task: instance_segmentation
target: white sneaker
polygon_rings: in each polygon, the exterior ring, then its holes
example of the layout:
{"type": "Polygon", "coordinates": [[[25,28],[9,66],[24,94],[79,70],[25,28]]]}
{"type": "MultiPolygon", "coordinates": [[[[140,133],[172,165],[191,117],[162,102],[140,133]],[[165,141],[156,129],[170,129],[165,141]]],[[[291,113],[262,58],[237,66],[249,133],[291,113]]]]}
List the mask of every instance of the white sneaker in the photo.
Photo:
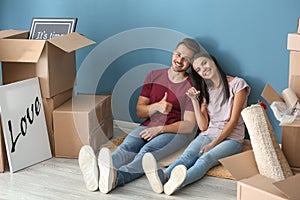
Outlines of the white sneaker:
{"type": "Polygon", "coordinates": [[[163,191],[163,186],[160,179],[158,175],[158,169],[157,162],[153,155],[150,153],[145,153],[142,160],[142,166],[148,180],[153,191],[157,193],[162,193],[163,191]]]}
{"type": "Polygon", "coordinates": [[[187,172],[187,170],[185,166],[183,165],[178,165],[172,170],[170,178],[166,184],[164,186],[164,193],[168,195],[170,195],[174,193],[182,184],[186,178],[187,172]]]}
{"type": "Polygon", "coordinates": [[[98,161],[99,171],[101,171],[100,175],[99,184],[99,188],[101,192],[106,194],[106,193],[110,192],[113,188],[113,186],[115,179],[114,171],[111,154],[110,150],[107,148],[102,148],[99,153],[98,157],[98,161]]]}
{"type": "Polygon", "coordinates": [[[83,177],[86,187],[89,191],[94,191],[98,189],[98,185],[99,173],[97,164],[97,160],[94,151],[91,146],[87,145],[84,145],[80,150],[78,160],[79,164],[83,177]]]}

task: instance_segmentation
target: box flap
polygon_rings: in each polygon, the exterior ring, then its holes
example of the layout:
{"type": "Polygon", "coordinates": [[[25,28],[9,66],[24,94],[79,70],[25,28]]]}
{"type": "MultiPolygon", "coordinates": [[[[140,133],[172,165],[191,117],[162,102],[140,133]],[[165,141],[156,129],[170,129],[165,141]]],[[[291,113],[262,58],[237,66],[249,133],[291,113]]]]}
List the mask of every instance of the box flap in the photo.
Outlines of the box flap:
{"type": "Polygon", "coordinates": [[[4,30],[0,31],[0,39],[6,38],[17,35],[26,33],[29,31],[19,30],[4,30]]]}
{"type": "Polygon", "coordinates": [[[275,101],[279,101],[284,102],[283,98],[270,86],[272,85],[266,84],[264,89],[262,93],[261,94],[262,97],[270,104],[275,101]]]}
{"type": "MultiPolygon", "coordinates": [[[[275,187],[272,183],[274,183],[274,180],[266,177],[260,174],[258,174],[253,176],[252,176],[239,181],[240,183],[246,186],[247,186],[247,190],[249,188],[255,189],[251,191],[254,192],[261,192],[258,194],[263,195],[258,199],[287,199],[287,196],[275,187]]],[[[254,198],[248,198],[251,199],[256,199],[254,198]]],[[[246,187],[245,189],[244,187],[244,193],[245,191],[246,187]]]]}
{"type": "Polygon", "coordinates": [[[0,53],[1,51],[0,57],[0,61],[5,62],[31,62],[35,63],[38,61],[41,54],[42,53],[45,42],[44,40],[37,40],[17,39],[4,39],[0,40],[0,53]]]}
{"type": "Polygon", "coordinates": [[[250,150],[228,157],[221,159],[220,161],[225,168],[229,170],[229,171],[235,179],[239,180],[250,177],[254,175],[259,174],[258,168],[255,160],[254,155],[252,150],[250,150]]]}
{"type": "Polygon", "coordinates": [[[296,127],[300,127],[300,119],[297,119],[295,120],[291,123],[281,123],[278,125],[283,126],[296,127]]]}
{"type": "Polygon", "coordinates": [[[51,43],[64,51],[69,53],[76,50],[84,47],[90,45],[95,44],[95,42],[89,39],[88,39],[81,35],[75,32],[73,32],[73,33],[58,37],[54,37],[54,38],[47,40],[51,43]]]}
{"type": "Polygon", "coordinates": [[[299,188],[300,184],[300,174],[297,174],[297,175],[290,177],[284,180],[273,183],[276,187],[292,200],[298,200],[300,196],[300,192],[299,188]]]}

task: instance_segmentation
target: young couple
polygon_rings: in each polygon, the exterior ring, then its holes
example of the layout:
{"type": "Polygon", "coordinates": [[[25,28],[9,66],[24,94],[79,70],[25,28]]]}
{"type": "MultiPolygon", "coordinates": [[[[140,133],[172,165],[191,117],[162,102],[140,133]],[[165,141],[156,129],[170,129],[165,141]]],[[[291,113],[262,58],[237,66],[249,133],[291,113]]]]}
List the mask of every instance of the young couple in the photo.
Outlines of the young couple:
{"type": "Polygon", "coordinates": [[[222,70],[216,60],[201,49],[199,44],[194,39],[186,38],[177,45],[173,54],[170,68],[155,70],[149,73],[145,80],[136,108],[138,117],[147,118],[140,126],[129,134],[118,148],[112,154],[108,148],[102,148],[97,156],[91,147],[86,145],[81,148],[79,155],[79,164],[87,189],[91,191],[99,190],[103,193],[108,193],[115,188],[137,179],[145,174],[154,192],[159,193],[173,194],[176,190],[201,179],[209,169],[218,164],[219,159],[241,152],[244,135],[244,124],[240,114],[242,109],[247,106],[247,98],[251,89],[243,79],[226,75],[222,70]],[[161,159],[180,150],[189,143],[189,145],[181,156],[166,169],[162,170],[156,162],[161,159]],[[195,137],[196,129],[200,130],[199,136],[195,137]],[[186,72],[190,68],[190,75],[186,72]]]}

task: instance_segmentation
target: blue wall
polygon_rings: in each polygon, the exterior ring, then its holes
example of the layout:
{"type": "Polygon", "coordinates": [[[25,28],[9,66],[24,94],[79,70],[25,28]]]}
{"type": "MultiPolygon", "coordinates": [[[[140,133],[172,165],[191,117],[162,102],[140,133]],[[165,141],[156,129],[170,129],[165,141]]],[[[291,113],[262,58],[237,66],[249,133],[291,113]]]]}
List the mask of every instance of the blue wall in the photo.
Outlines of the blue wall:
{"type": "MultiPolygon", "coordinates": [[[[113,110],[115,119],[131,121],[139,121],[135,115],[135,103],[143,78],[149,70],[169,66],[171,55],[170,51],[175,47],[176,41],[185,36],[194,37],[201,43],[206,50],[215,55],[228,74],[243,77],[252,87],[249,104],[255,103],[259,100],[263,100],[260,95],[266,83],[270,83],[276,91],[280,92],[288,86],[289,58],[289,52],[286,48],[288,33],[296,32],[300,6],[300,1],[294,0],[228,0],[224,1],[218,0],[188,0],[184,1],[174,0],[78,0],[28,0],[24,1],[10,0],[0,0],[0,30],[9,29],[20,29],[25,30],[29,29],[32,17],[78,17],[78,22],[76,31],[97,42],[97,44],[78,50],[77,55],[78,81],[76,88],[77,92],[113,93],[113,110]]],[[[281,128],[268,107],[268,116],[280,141],[281,128]]]]}

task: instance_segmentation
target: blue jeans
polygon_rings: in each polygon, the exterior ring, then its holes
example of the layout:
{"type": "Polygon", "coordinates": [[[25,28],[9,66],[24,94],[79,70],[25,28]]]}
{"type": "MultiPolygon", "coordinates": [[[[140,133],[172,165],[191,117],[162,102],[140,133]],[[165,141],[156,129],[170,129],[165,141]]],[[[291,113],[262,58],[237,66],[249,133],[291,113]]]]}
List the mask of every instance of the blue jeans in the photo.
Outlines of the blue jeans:
{"type": "Polygon", "coordinates": [[[145,153],[150,152],[154,155],[157,160],[159,160],[181,149],[190,142],[194,138],[195,134],[184,134],[164,133],[157,136],[151,140],[147,141],[140,137],[139,133],[143,130],[149,127],[146,126],[140,126],[132,131],[125,139],[112,155],[113,164],[117,171],[116,186],[121,186],[144,175],[144,172],[142,166],[142,158],[145,153]]]}
{"type": "Polygon", "coordinates": [[[186,166],[187,170],[187,176],[181,187],[183,187],[189,184],[199,180],[206,174],[209,169],[219,164],[219,159],[238,153],[242,152],[242,143],[233,140],[227,139],[223,141],[209,151],[203,154],[200,154],[200,150],[201,150],[203,146],[210,143],[214,138],[209,136],[199,135],[192,141],[181,156],[167,168],[164,171],[168,178],[170,178],[170,174],[174,167],[181,164],[186,166]]]}

